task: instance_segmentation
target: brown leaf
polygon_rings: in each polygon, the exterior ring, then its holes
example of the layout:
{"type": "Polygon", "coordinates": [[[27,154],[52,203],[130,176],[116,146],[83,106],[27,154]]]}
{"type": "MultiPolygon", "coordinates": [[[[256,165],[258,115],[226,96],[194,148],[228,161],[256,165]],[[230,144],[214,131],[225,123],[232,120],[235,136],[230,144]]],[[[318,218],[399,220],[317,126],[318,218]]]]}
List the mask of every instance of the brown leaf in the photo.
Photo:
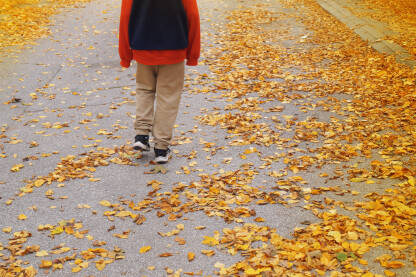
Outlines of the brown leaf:
{"type": "Polygon", "coordinates": [[[107,230],[109,232],[113,230],[115,230],[116,226],[115,228],[115,225],[110,226],[107,230]]]}
{"type": "Polygon", "coordinates": [[[146,216],[145,218],[144,216],[139,214],[133,221],[135,223],[139,225],[143,224],[146,220],[146,216]]]}
{"type": "Polygon", "coordinates": [[[169,252],[166,252],[161,254],[160,253],[159,257],[169,257],[173,255],[173,254],[169,252]]]}
{"type": "Polygon", "coordinates": [[[162,165],[156,165],[154,168],[149,171],[143,173],[146,174],[156,174],[158,173],[165,174],[169,171],[162,165]]]}

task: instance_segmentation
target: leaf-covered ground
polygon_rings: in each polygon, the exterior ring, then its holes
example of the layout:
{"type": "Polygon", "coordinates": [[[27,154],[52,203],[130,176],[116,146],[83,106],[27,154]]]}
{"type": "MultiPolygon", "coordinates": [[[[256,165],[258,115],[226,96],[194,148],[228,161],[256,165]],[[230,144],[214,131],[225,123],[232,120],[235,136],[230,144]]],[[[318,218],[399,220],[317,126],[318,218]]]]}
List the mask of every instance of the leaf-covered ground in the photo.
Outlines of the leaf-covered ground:
{"type": "Polygon", "coordinates": [[[313,0],[249,1],[199,1],[204,45],[202,61],[198,68],[188,68],[185,88],[175,134],[173,158],[167,166],[154,166],[151,155],[132,151],[135,85],[134,68],[127,71],[119,69],[116,44],[119,1],[108,0],[94,3],[59,20],[52,40],[32,50],[40,55],[24,55],[9,59],[17,64],[4,75],[6,98],[0,111],[6,122],[0,129],[1,192],[0,273],[6,276],[56,276],[81,274],[85,276],[344,276],[416,276],[415,218],[416,214],[415,160],[416,144],[416,72],[373,50],[354,33],[325,12],[313,0]]]}
{"type": "Polygon", "coordinates": [[[397,0],[393,1],[389,0],[365,0],[356,2],[357,4],[362,5],[366,9],[352,10],[352,11],[357,14],[370,17],[378,21],[385,23],[395,34],[387,38],[397,43],[407,49],[412,56],[416,59],[416,1],[410,0],[397,0]]]}
{"type": "Polygon", "coordinates": [[[35,42],[33,41],[48,34],[49,32],[50,17],[58,12],[60,8],[70,6],[82,2],[88,2],[91,0],[8,0],[0,2],[0,50],[6,47],[29,44],[35,42]]]}

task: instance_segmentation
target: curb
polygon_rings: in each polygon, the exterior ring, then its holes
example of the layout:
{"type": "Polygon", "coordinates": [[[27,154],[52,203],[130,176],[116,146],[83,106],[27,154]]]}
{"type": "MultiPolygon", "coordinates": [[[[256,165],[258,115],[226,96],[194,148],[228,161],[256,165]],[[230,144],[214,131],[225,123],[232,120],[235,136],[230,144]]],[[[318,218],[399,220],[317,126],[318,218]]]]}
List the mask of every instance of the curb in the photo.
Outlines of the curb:
{"type": "Polygon", "coordinates": [[[416,62],[406,49],[395,43],[384,39],[386,36],[394,34],[394,32],[386,27],[381,27],[380,23],[376,21],[358,17],[351,13],[348,9],[344,8],[345,4],[346,4],[344,0],[316,0],[319,5],[328,12],[351,29],[364,40],[367,41],[372,48],[381,53],[395,56],[397,62],[404,64],[413,69],[416,68],[416,62]]]}

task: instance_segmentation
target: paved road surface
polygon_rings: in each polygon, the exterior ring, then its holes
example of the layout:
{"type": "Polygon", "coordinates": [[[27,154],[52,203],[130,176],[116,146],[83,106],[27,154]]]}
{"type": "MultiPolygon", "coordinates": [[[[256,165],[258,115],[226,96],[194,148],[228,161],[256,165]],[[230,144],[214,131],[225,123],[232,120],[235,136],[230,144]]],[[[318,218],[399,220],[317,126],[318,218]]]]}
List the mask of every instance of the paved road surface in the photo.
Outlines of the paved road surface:
{"type": "MultiPolygon", "coordinates": [[[[155,167],[149,163],[153,157],[152,153],[134,161],[135,165],[111,163],[94,168],[94,164],[117,157],[131,158],[132,153],[113,154],[109,157],[95,158],[89,151],[100,152],[121,149],[130,144],[134,136],[132,127],[134,112],[135,67],[125,70],[120,69],[117,48],[117,34],[120,1],[104,0],[93,2],[80,9],[68,9],[56,17],[51,36],[40,40],[33,46],[19,53],[3,57],[0,66],[0,103],[8,102],[12,96],[22,99],[19,103],[1,104],[0,115],[2,119],[4,155],[1,159],[0,192],[0,227],[12,227],[12,233],[0,232],[0,242],[6,246],[13,232],[25,230],[33,234],[25,245],[40,245],[37,251],[46,250],[50,255],[41,258],[29,253],[21,258],[36,267],[40,276],[73,276],[74,261],[65,262],[62,270],[39,269],[42,260],[50,260],[78,253],[89,248],[104,248],[123,257],[106,266],[103,271],[98,271],[92,259],[88,265],[80,263],[82,276],[163,276],[178,270],[213,275],[219,262],[229,266],[241,259],[240,255],[233,255],[201,243],[205,236],[214,236],[215,232],[241,225],[238,221],[253,222],[255,218],[264,218],[256,224],[274,227],[281,236],[291,238],[295,228],[319,221],[310,210],[304,209],[304,199],[291,204],[257,205],[250,202],[242,213],[256,212],[256,216],[241,217],[227,222],[218,210],[213,210],[213,216],[207,216],[209,209],[180,214],[176,220],[160,214],[161,210],[149,207],[138,212],[126,207],[130,200],[137,204],[158,194],[168,200],[158,202],[161,208],[168,202],[167,208],[175,207],[173,195],[181,191],[181,185],[199,184],[213,180],[213,184],[220,181],[211,176],[233,171],[239,183],[246,184],[250,179],[249,175],[238,176],[238,170],[255,174],[250,186],[268,188],[275,186],[277,176],[269,176],[270,171],[279,176],[287,166],[280,158],[263,168],[264,157],[285,152],[299,156],[298,147],[308,147],[305,143],[296,144],[292,150],[279,146],[252,145],[232,146],[228,143],[233,139],[225,129],[200,124],[195,117],[203,116],[216,110],[222,112],[225,106],[233,102],[220,97],[209,78],[215,66],[204,60],[220,47],[218,38],[225,30],[226,17],[236,8],[255,8],[255,3],[248,1],[226,1],[200,0],[204,52],[201,65],[195,68],[187,68],[187,83],[181,103],[181,111],[178,117],[173,158],[167,166],[167,174],[145,174],[155,167]],[[69,155],[74,155],[74,159],[91,158],[90,177],[59,180],[59,176],[69,176],[63,170],[72,167],[71,174],[77,174],[77,163],[71,163],[69,155]],[[39,183],[22,196],[16,196],[25,185],[53,172],[51,185],[39,183]],[[128,214],[116,216],[121,208],[147,218],[143,224],[136,224],[128,214]],[[72,248],[63,254],[51,254],[61,246],[72,248]],[[59,230],[59,221],[73,221],[61,223],[75,232],[59,230]],[[200,250],[215,250],[215,256],[204,255],[200,250]],[[147,253],[138,253],[143,246],[152,246],[147,253]],[[25,166],[13,173],[10,169],[19,164],[25,166]],[[188,262],[188,252],[195,253],[194,261],[188,262]],[[27,216],[25,220],[17,219],[20,214],[27,216]],[[171,253],[170,257],[159,257],[164,253],[171,253]],[[10,199],[14,201],[9,205],[4,204],[10,199]],[[40,224],[45,230],[38,230],[40,224]]],[[[275,40],[267,42],[273,45],[277,41],[290,52],[299,50],[298,42],[308,37],[311,32],[292,16],[283,16],[295,12],[274,1],[268,1],[266,9],[281,15],[279,23],[261,25],[272,33],[277,30],[275,40]]],[[[282,112],[260,113],[263,117],[258,122],[273,122],[273,116],[293,116],[303,120],[311,116],[327,122],[334,113],[321,110],[299,111],[299,102],[272,100],[259,105],[265,109],[283,106],[282,112]]],[[[336,170],[337,163],[294,175],[303,175],[305,191],[313,187],[328,186],[319,174],[336,170]]],[[[382,187],[358,187],[353,188],[363,193],[382,187]]],[[[281,138],[293,136],[293,129],[281,132],[281,138]]],[[[349,203],[355,197],[347,193],[341,200],[349,203]]],[[[330,186],[344,185],[340,179],[335,179],[330,186]]],[[[286,68],[285,73],[297,74],[296,69],[286,68]]],[[[380,273],[380,268],[370,261],[371,267],[380,273]]],[[[296,98],[296,90],[288,93],[296,98]]],[[[257,97],[254,92],[245,97],[257,97]]],[[[207,201],[219,201],[220,196],[207,201]]],[[[240,83],[250,83],[250,78],[240,83]]],[[[273,82],[285,82],[279,78],[273,82]]],[[[302,44],[305,49],[312,45],[302,44]]]]}

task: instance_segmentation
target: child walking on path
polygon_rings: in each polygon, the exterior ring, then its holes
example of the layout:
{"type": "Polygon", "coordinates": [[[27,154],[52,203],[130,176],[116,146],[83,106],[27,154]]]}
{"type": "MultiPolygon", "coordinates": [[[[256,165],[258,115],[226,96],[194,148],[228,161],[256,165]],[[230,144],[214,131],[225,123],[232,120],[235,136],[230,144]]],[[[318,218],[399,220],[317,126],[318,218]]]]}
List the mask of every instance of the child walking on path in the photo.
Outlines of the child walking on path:
{"type": "Polygon", "coordinates": [[[122,0],[119,36],[119,53],[122,67],[128,68],[133,60],[137,61],[136,87],[136,119],[134,127],[136,133],[134,146],[135,150],[150,151],[149,134],[152,133],[154,140],[155,161],[159,163],[167,163],[169,156],[169,146],[171,142],[174,125],[178,111],[184,80],[185,58],[186,65],[193,66],[197,65],[200,52],[200,27],[199,14],[196,0],[122,0]]]}

